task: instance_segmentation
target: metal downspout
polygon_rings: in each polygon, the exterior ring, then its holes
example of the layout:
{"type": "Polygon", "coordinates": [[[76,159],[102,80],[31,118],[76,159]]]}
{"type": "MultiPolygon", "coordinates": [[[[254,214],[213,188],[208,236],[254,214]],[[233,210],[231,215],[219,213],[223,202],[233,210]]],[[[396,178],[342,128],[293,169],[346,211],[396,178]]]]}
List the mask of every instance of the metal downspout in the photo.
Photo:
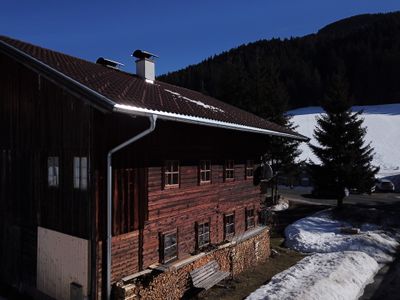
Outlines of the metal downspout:
{"type": "Polygon", "coordinates": [[[125,147],[133,143],[154,131],[156,125],[157,115],[153,115],[149,116],[150,123],[150,127],[148,129],[133,137],[109,151],[107,155],[107,237],[106,244],[107,242],[107,247],[106,284],[106,299],[109,300],[111,296],[111,258],[112,236],[112,155],[116,152],[125,147]]]}

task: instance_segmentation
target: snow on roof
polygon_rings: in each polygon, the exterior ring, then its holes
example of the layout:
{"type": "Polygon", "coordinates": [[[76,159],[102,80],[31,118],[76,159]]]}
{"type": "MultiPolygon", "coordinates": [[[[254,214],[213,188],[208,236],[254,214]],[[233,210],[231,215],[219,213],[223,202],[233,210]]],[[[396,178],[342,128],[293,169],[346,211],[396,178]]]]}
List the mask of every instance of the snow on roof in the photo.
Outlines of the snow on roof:
{"type": "Polygon", "coordinates": [[[187,97],[183,96],[176,92],[174,92],[170,90],[166,89],[164,89],[165,91],[170,93],[175,96],[179,99],[185,100],[195,104],[203,107],[207,109],[210,109],[216,111],[223,112],[225,111],[217,107],[210,105],[205,104],[204,102],[191,99],[187,97]]]}

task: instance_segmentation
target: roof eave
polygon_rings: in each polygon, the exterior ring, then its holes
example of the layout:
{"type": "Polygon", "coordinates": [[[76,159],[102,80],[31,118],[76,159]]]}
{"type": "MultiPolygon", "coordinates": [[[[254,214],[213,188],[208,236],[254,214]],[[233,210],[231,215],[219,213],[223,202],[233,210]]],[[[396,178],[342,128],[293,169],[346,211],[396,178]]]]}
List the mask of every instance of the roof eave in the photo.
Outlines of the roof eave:
{"type": "Polygon", "coordinates": [[[267,135],[272,136],[278,136],[283,137],[290,138],[302,141],[306,141],[310,140],[306,137],[275,131],[254,127],[232,123],[220,121],[215,120],[211,119],[179,114],[161,111],[157,111],[144,108],[126,105],[116,104],[113,109],[116,112],[128,114],[138,116],[147,116],[156,115],[158,119],[166,120],[205,126],[221,128],[225,129],[242,131],[267,135]]]}

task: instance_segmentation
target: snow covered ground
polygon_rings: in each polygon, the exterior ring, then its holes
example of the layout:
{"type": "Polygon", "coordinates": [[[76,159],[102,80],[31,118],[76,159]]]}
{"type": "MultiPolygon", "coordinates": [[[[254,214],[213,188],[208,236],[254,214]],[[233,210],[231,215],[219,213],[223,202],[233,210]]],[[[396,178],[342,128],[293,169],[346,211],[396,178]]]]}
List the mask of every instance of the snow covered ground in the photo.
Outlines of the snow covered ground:
{"type": "Polygon", "coordinates": [[[351,228],[352,224],[334,219],[332,215],[332,208],[299,220],[285,228],[286,246],[301,252],[312,254],[290,268],[274,276],[269,283],[261,287],[248,296],[249,300],[261,299],[278,300],[291,300],[344,299],[348,300],[357,299],[362,295],[366,285],[372,282],[375,275],[383,264],[393,261],[396,251],[399,247],[400,234],[385,231],[377,225],[371,224],[362,224],[359,234],[342,234],[342,228],[351,228]]]}
{"type": "Polygon", "coordinates": [[[289,208],[289,201],[285,200],[280,200],[279,203],[269,208],[272,211],[281,211],[285,210],[289,208]]]}
{"type": "Polygon", "coordinates": [[[331,210],[325,210],[308,217],[301,219],[285,228],[286,246],[304,253],[326,253],[342,251],[359,251],[364,252],[372,257],[380,264],[387,263],[392,261],[397,249],[400,245],[396,239],[400,238],[381,229],[376,225],[370,224],[364,224],[360,229],[360,233],[355,235],[341,233],[341,228],[351,227],[351,224],[333,219],[331,216],[331,210]]]}
{"type": "MultiPolygon", "coordinates": [[[[352,111],[359,111],[363,110],[364,126],[367,126],[366,142],[371,142],[376,154],[375,154],[373,163],[381,168],[379,176],[384,177],[400,174],[400,140],[400,103],[396,104],[379,105],[367,106],[353,106],[352,111]]],[[[321,107],[306,107],[287,112],[293,116],[293,120],[294,124],[300,126],[295,130],[311,139],[310,144],[318,144],[313,136],[313,132],[316,125],[316,117],[320,115],[323,111],[321,107]]],[[[302,143],[300,147],[303,152],[300,158],[306,160],[310,159],[315,162],[319,162],[306,143],[302,143]]]]}
{"type": "Polygon", "coordinates": [[[366,285],[371,282],[379,267],[375,260],[365,253],[359,252],[338,252],[326,254],[314,254],[305,258],[292,267],[274,276],[267,285],[262,286],[247,297],[248,300],[259,300],[263,299],[267,300],[292,300],[296,299],[301,300],[317,300],[344,299],[348,300],[357,299],[362,293],[366,285]]]}

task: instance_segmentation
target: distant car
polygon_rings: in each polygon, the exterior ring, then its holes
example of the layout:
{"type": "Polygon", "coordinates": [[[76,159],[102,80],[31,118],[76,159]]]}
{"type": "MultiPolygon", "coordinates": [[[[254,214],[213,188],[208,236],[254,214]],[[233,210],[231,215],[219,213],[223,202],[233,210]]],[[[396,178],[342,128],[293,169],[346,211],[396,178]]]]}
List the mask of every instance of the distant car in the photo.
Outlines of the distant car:
{"type": "Polygon", "coordinates": [[[360,194],[364,193],[371,194],[375,192],[376,190],[376,188],[374,184],[370,189],[369,191],[363,191],[365,192],[358,190],[360,189],[354,188],[350,188],[350,194],[360,194]]]}
{"type": "Polygon", "coordinates": [[[395,190],[395,186],[392,181],[391,181],[387,179],[377,179],[375,182],[375,189],[376,191],[385,192],[394,192],[395,190]]]}

